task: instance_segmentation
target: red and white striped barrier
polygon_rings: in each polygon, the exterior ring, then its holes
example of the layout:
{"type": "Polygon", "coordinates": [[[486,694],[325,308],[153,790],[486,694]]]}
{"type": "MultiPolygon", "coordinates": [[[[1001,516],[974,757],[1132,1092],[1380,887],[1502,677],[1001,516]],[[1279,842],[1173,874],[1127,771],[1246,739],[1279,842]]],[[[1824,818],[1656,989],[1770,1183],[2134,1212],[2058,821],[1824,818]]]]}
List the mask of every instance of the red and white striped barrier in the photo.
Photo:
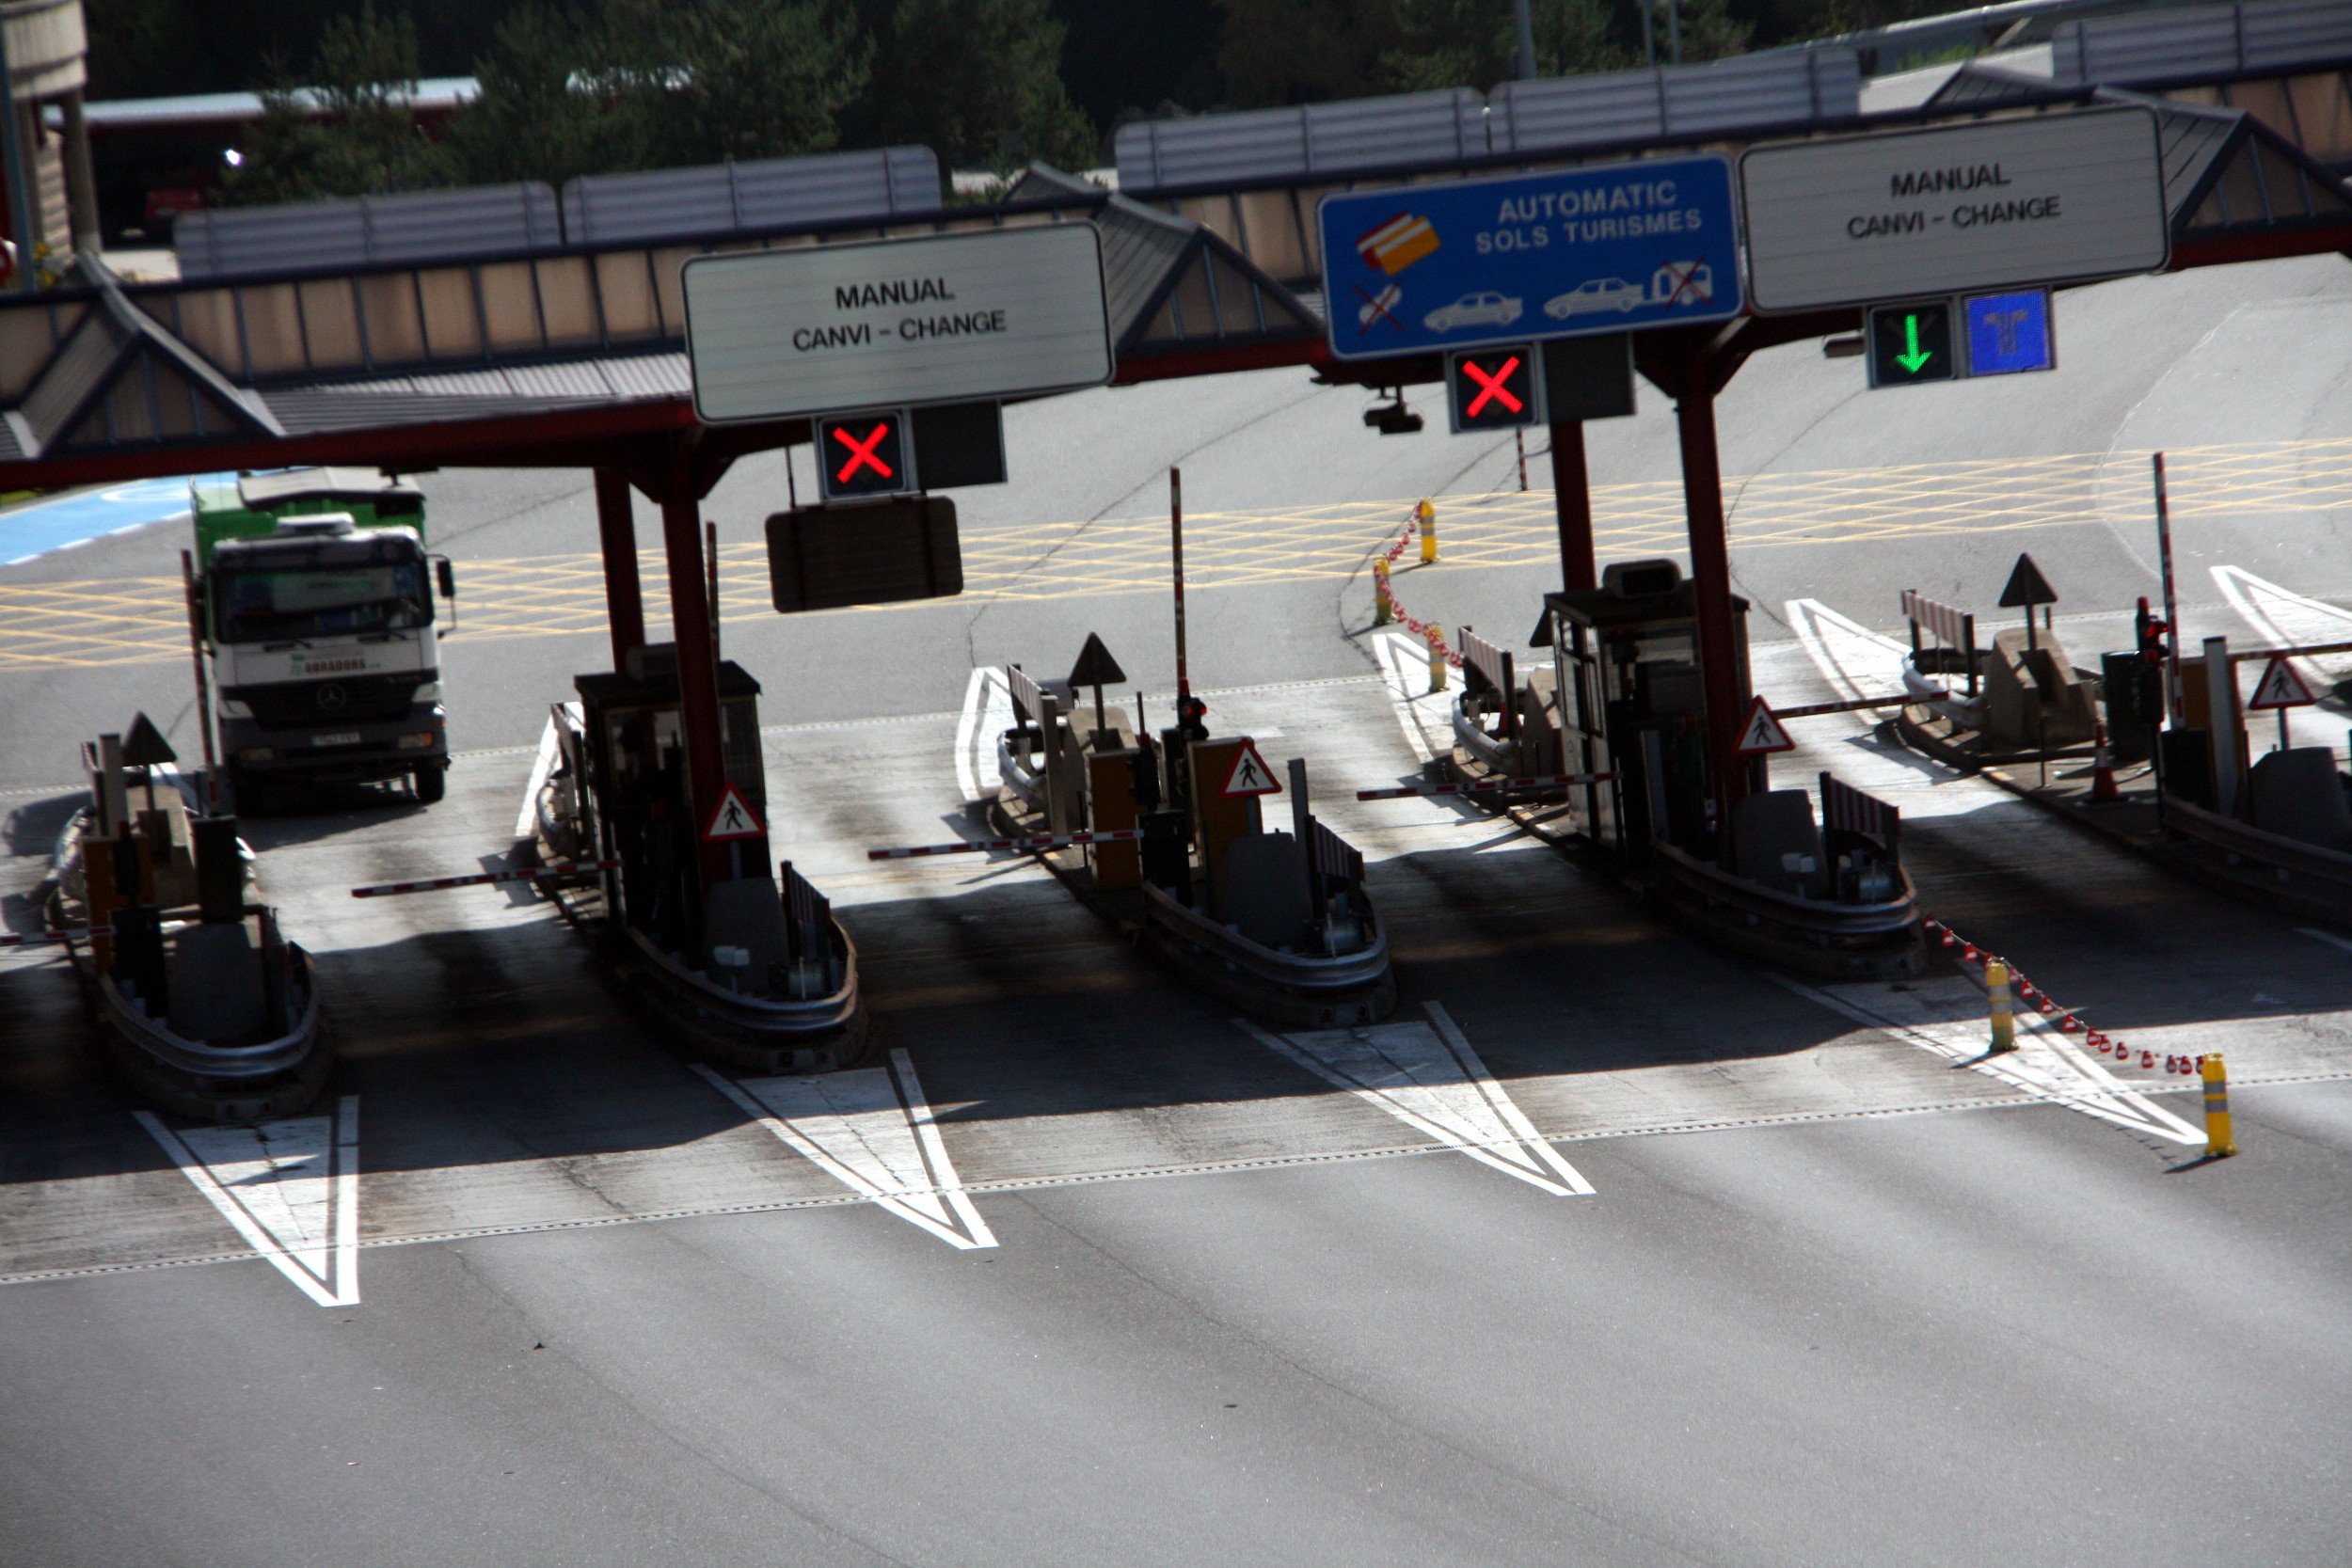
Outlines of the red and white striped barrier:
{"type": "Polygon", "coordinates": [[[1359,790],[1356,797],[1359,801],[1428,796],[1458,796],[1536,788],[1550,788],[1613,780],[1615,774],[1609,772],[1583,774],[1561,774],[1483,780],[1466,784],[1425,784],[1359,790]]]}
{"type": "MultiPolygon", "coordinates": [[[[1441,626],[1418,620],[1406,610],[1386,577],[1376,577],[1375,594],[1385,597],[1395,622],[1425,643],[1433,643],[1436,650],[1452,668],[1463,668],[1463,657],[1447,646],[1441,626]]],[[[1408,515],[1403,530],[1379,559],[1385,564],[1393,564],[1417,537],[1419,520],[1417,512],[1408,515]]]]}
{"type": "Polygon", "coordinates": [[[1139,842],[1146,836],[1142,830],[1111,830],[1097,832],[1083,831],[1062,835],[1045,834],[961,842],[949,844],[893,848],[874,848],[867,851],[869,860],[881,861],[953,854],[1010,850],[1029,853],[1082,845],[1139,842]]]}
{"type": "Polygon", "coordinates": [[[350,890],[356,899],[510,881],[532,880],[579,873],[619,868],[621,863],[615,860],[580,863],[564,863],[514,871],[474,874],[466,876],[362,886],[350,890]]]}
{"type": "MultiPolygon", "coordinates": [[[[2047,993],[2035,987],[2012,963],[2009,969],[2017,1000],[2030,1006],[2042,1016],[2055,1019],[2060,1033],[2082,1036],[2083,1042],[2123,1067],[2133,1066],[2174,1075],[2190,1076],[2198,1074],[2200,1056],[2175,1053],[2159,1054],[2144,1048],[2136,1049],[2091,1027],[2074,1010],[2060,1007],[2047,993]]],[[[1980,965],[1992,961],[2007,961],[1965,940],[1941,922],[1930,919],[1923,921],[1923,929],[1931,935],[1940,933],[1939,943],[1947,949],[1957,948],[1962,962],[1980,965]]]]}

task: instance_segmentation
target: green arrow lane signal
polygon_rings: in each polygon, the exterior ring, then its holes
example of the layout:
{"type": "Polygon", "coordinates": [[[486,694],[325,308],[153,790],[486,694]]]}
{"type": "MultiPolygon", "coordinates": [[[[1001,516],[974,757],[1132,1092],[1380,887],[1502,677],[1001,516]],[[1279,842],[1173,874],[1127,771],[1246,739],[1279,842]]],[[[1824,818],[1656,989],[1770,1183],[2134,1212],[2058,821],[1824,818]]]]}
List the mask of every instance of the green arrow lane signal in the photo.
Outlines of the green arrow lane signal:
{"type": "Polygon", "coordinates": [[[1915,375],[1932,356],[1932,351],[1924,351],[1919,348],[1919,324],[1916,312],[1906,312],[1905,319],[1906,352],[1895,356],[1898,363],[1915,375]]]}
{"type": "Polygon", "coordinates": [[[1955,380],[1959,365],[1953,342],[1953,311],[1948,302],[1930,301],[1875,307],[1867,313],[1866,334],[1868,356],[1868,383],[1873,387],[1902,386],[1955,380]]]}

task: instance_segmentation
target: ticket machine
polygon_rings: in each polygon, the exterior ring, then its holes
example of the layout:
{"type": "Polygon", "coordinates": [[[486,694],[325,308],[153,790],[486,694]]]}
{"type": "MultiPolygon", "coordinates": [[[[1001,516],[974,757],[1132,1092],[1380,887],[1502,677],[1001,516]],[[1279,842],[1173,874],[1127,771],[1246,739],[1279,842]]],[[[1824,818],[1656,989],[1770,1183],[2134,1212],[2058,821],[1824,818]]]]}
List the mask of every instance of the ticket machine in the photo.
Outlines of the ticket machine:
{"type": "MultiPolygon", "coordinates": [[[[1597,589],[1548,594],[1546,618],[1554,655],[1565,763],[1569,771],[1614,776],[1581,787],[1582,829],[1596,846],[1629,871],[1647,863],[1653,843],[1665,842],[1700,860],[1714,859],[1719,826],[1713,818],[1694,590],[1670,559],[1612,563],[1597,589]]],[[[1748,601],[1733,597],[1738,689],[1743,705],[1751,689],[1745,625],[1748,601]]]]}

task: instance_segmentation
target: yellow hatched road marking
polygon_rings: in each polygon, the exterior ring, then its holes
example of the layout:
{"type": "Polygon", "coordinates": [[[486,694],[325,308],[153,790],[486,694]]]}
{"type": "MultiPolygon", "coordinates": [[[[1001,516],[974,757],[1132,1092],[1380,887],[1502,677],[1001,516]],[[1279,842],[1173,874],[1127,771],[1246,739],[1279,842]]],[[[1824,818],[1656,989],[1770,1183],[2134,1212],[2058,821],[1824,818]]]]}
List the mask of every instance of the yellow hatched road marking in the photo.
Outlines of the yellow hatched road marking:
{"type": "MultiPolygon", "coordinates": [[[[1733,546],[1742,549],[1844,545],[2091,525],[2104,521],[2103,498],[2122,516],[2143,514],[2149,487],[2144,457],[2082,454],[1756,475],[1725,482],[1733,546]]],[[[0,672],[159,661],[186,656],[186,629],[177,578],[129,578],[56,583],[0,583],[0,672]]],[[[1166,590],[1168,531],[1164,515],[966,528],[962,541],[966,597],[1034,601],[1166,590]]],[[[1200,590],[1349,577],[1405,519],[1411,498],[1254,512],[1199,512],[1186,516],[1188,587],[1200,590]]],[[[2171,505],[2182,521],[2352,510],[2352,438],[2190,448],[2167,453],[2171,505]]],[[[493,640],[601,632],[606,625],[600,558],[588,553],[467,562],[456,638],[493,640]]],[[[1440,499],[1447,563],[1473,567],[1546,566],[1556,557],[1552,494],[1532,490],[1440,499]]],[[[1608,555],[1677,553],[1685,545],[1680,483],[1664,481],[1599,486],[1593,491],[1597,545],[1608,555]]],[[[769,613],[764,545],[736,542],[720,549],[723,619],[769,613]]],[[[650,608],[658,612],[667,566],[656,551],[640,558],[650,608]]]]}

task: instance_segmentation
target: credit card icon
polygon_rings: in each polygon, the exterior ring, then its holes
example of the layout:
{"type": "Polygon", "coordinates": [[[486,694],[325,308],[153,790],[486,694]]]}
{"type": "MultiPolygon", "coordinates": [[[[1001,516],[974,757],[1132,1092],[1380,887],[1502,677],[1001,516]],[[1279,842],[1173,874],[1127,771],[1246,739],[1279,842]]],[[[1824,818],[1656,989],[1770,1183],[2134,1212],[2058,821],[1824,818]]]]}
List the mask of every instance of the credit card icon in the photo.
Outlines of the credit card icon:
{"type": "Polygon", "coordinates": [[[1356,245],[1367,264],[1389,276],[1394,276],[1439,248],[1438,232],[1425,217],[1402,212],[1359,237],[1356,245]]]}

